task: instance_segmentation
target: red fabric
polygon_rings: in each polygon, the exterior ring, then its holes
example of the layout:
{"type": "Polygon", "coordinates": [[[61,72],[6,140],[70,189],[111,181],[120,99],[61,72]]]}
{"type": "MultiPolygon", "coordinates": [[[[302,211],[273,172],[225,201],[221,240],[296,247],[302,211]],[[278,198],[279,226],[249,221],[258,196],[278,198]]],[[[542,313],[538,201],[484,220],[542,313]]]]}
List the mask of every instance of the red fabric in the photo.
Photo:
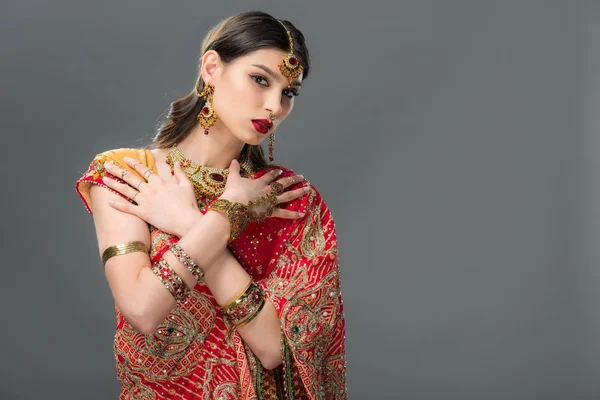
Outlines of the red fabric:
{"type": "MultiPolygon", "coordinates": [[[[134,330],[116,308],[117,324],[114,346],[118,378],[122,385],[120,399],[279,399],[346,399],[345,326],[340,286],[337,241],[334,222],[329,209],[312,185],[309,193],[302,198],[286,204],[287,209],[305,211],[307,216],[299,220],[269,219],[262,223],[252,223],[228,248],[255,281],[263,287],[281,319],[289,353],[287,369],[283,366],[271,371],[263,369],[235,328],[227,322],[206,285],[198,283],[190,295],[178,305],[152,335],[144,335],[134,330]]],[[[96,158],[75,187],[84,201],[89,198],[84,183],[102,184],[98,163],[113,159],[118,162],[122,155],[132,156],[131,150],[122,149],[103,154],[104,160],[96,158]]],[[[177,238],[152,228],[151,260],[157,261],[177,238]]],[[[279,167],[284,170],[283,177],[293,175],[293,171],[279,167]]],[[[267,171],[263,170],[254,176],[259,177],[267,171]]]]}

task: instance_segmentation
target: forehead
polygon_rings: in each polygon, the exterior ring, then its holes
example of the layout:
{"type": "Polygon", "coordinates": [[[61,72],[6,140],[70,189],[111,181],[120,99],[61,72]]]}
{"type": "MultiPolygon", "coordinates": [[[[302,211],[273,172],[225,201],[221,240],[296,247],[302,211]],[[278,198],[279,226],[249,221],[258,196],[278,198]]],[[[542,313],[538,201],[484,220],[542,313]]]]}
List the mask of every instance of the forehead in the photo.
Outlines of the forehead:
{"type": "MultiPolygon", "coordinates": [[[[289,53],[277,48],[266,48],[257,50],[237,58],[232,64],[243,67],[255,65],[263,65],[265,66],[279,75],[281,79],[286,79],[285,78],[279,69],[279,65],[288,54],[289,53]]],[[[302,80],[302,75],[295,80],[299,82],[302,80]]]]}

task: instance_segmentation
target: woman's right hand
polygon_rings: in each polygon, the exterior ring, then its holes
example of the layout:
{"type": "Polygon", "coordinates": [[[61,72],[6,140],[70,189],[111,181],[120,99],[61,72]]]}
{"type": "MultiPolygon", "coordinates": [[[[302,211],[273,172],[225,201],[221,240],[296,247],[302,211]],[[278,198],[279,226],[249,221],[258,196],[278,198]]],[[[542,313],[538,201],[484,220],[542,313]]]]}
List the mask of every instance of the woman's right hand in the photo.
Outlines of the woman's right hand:
{"type": "MultiPolygon", "coordinates": [[[[224,191],[220,198],[246,205],[250,202],[264,197],[273,190],[271,185],[283,172],[279,169],[275,169],[256,179],[243,178],[240,174],[240,164],[235,158],[230,164],[228,177],[224,191]]],[[[304,177],[301,175],[295,175],[277,180],[283,187],[284,191],[281,195],[277,196],[277,204],[285,203],[294,200],[303,196],[309,191],[309,187],[305,186],[298,189],[286,192],[285,189],[295,184],[303,181],[304,177]]],[[[304,213],[282,209],[277,207],[273,211],[272,217],[277,217],[287,219],[295,219],[303,217],[304,213]]],[[[267,210],[269,206],[268,201],[265,201],[257,207],[252,207],[252,211],[258,214],[267,210]]]]}

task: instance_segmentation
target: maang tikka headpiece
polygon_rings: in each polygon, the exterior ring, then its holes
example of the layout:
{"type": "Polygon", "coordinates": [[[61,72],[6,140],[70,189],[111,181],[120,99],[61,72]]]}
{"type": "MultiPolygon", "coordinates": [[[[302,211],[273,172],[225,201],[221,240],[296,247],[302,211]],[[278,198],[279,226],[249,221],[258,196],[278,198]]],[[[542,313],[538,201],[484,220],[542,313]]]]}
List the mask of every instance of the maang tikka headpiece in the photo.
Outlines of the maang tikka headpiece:
{"type": "Polygon", "coordinates": [[[293,80],[300,76],[303,71],[303,67],[294,53],[293,40],[292,36],[290,32],[287,28],[282,22],[278,20],[279,23],[283,26],[286,31],[288,37],[289,45],[289,53],[279,65],[280,70],[285,77],[286,77],[288,81],[288,85],[291,86],[293,80]]]}

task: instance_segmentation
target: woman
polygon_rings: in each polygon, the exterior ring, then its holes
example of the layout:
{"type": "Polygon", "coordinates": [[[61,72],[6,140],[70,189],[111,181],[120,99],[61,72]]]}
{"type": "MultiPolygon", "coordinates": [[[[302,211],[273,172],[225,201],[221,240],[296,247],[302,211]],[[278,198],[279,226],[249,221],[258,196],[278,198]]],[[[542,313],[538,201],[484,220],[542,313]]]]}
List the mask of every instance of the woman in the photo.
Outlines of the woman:
{"type": "Polygon", "coordinates": [[[260,145],[269,135],[272,162],[274,131],[290,113],[303,80],[309,73],[309,57],[302,34],[290,23],[261,12],[247,12],[227,18],[212,29],[203,42],[196,85],[188,95],[174,102],[167,118],[149,149],[118,149],[98,154],[76,187],[89,212],[93,214],[101,257],[116,306],[117,324],[114,347],[122,399],[346,399],[345,368],[345,325],[340,287],[336,234],[332,216],[318,192],[301,177],[284,167],[267,164],[260,145]]]}

